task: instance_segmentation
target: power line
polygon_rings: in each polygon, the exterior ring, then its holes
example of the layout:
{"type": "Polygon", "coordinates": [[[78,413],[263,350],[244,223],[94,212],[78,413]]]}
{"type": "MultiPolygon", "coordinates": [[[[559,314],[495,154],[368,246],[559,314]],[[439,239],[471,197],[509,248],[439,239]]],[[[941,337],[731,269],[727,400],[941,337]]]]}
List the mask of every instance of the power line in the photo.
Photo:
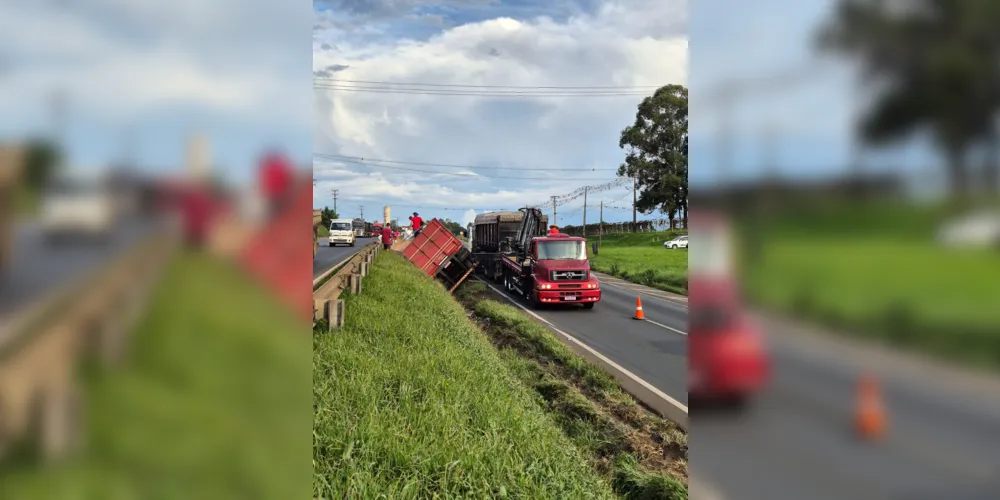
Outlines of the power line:
{"type": "Polygon", "coordinates": [[[314,90],[331,90],[338,91],[383,94],[446,96],[487,97],[618,97],[647,97],[650,92],[631,92],[627,91],[615,92],[552,92],[530,91],[511,91],[507,92],[495,91],[451,91],[424,89],[369,88],[327,85],[314,85],[314,90]]]}
{"type": "MultiPolygon", "coordinates": [[[[473,174],[468,174],[416,169],[405,167],[382,165],[353,160],[337,159],[333,161],[338,161],[376,168],[382,168],[406,171],[463,177],[471,179],[488,178],[526,180],[546,180],[553,181],[562,179],[555,177],[534,177],[512,176],[504,176],[473,174]]],[[[577,178],[573,180],[606,180],[603,178],[577,178]]],[[[314,156],[324,156],[319,153],[314,156]]]]}
{"type": "Polygon", "coordinates": [[[450,168],[458,168],[474,170],[503,170],[526,171],[617,171],[617,168],[592,168],[588,169],[580,168],[544,168],[522,167],[495,167],[440,163],[422,162],[379,159],[330,154],[314,153],[315,156],[319,156],[328,159],[333,159],[350,161],[384,163],[419,166],[428,166],[450,168]]]}
{"type": "Polygon", "coordinates": [[[536,90],[540,89],[553,90],[628,90],[655,89],[661,87],[656,85],[632,86],[528,86],[506,85],[479,85],[457,84],[427,83],[399,82],[341,79],[328,77],[321,77],[314,80],[355,84],[394,85],[400,86],[423,87],[473,88],[476,89],[525,89],[536,90]]]}

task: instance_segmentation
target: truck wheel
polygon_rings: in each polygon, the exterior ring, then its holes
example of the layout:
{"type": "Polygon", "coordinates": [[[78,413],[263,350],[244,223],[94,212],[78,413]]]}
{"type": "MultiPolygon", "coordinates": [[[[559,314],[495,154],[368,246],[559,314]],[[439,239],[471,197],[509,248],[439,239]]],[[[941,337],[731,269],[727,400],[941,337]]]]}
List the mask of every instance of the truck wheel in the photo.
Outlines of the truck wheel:
{"type": "Polygon", "coordinates": [[[583,305],[584,309],[590,310],[594,308],[596,304],[595,302],[591,302],[587,303],[584,303],[583,305]]]}

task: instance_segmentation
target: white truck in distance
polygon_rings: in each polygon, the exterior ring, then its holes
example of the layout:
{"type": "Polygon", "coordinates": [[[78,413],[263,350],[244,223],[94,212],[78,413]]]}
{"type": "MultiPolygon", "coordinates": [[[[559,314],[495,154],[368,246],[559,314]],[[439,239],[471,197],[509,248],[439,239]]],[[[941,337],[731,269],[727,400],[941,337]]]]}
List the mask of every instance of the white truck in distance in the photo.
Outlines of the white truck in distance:
{"type": "Polygon", "coordinates": [[[333,247],[339,244],[345,244],[351,246],[355,246],[356,241],[356,237],[353,225],[353,221],[349,219],[336,219],[331,221],[329,232],[329,246],[333,247]]]}

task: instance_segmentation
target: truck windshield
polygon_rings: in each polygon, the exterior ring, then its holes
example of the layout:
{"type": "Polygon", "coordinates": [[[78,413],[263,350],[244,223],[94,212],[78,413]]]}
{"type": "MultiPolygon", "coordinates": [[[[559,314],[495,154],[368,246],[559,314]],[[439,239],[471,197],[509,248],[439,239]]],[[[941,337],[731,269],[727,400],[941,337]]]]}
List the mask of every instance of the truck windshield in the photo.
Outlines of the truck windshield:
{"type": "Polygon", "coordinates": [[[587,256],[585,242],[581,241],[547,241],[538,243],[538,260],[586,260],[587,256]]]}
{"type": "Polygon", "coordinates": [[[332,231],[349,231],[353,229],[351,223],[343,222],[332,222],[330,229],[332,231]]]}

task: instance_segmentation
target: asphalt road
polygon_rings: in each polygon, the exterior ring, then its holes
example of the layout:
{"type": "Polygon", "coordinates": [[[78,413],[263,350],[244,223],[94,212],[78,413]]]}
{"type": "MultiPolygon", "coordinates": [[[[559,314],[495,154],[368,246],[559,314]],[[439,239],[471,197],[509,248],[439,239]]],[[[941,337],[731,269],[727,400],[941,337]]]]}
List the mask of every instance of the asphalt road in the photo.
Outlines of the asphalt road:
{"type": "Polygon", "coordinates": [[[1000,499],[1000,380],[993,376],[972,375],[890,351],[867,347],[808,331],[806,327],[762,318],[759,322],[769,337],[775,368],[773,384],[745,414],[707,413],[693,415],[689,434],[691,475],[715,490],[717,498],[749,500],[930,499],[1000,499]],[[857,382],[862,373],[873,374],[881,385],[888,422],[888,434],[883,442],[864,443],[852,435],[857,382]]]}
{"type": "Polygon", "coordinates": [[[0,317],[14,313],[29,305],[68,280],[82,275],[98,266],[111,261],[140,237],[156,229],[152,221],[133,218],[121,222],[110,240],[106,243],[78,241],[73,243],[66,242],[52,243],[46,241],[39,225],[33,222],[23,222],[15,226],[12,257],[9,268],[0,275],[0,317]]]}
{"type": "MultiPolygon", "coordinates": [[[[687,308],[684,302],[672,299],[673,295],[630,283],[600,274],[602,299],[592,310],[585,310],[577,306],[549,306],[533,311],[560,330],[576,338],[678,401],[687,404],[687,308]],[[634,320],[637,296],[641,296],[645,321],[634,320]]],[[[526,305],[524,300],[518,299],[519,304],[526,305]]],[[[502,286],[491,282],[497,289],[502,286]]]]}
{"type": "Polygon", "coordinates": [[[313,278],[316,278],[338,263],[354,254],[366,245],[374,241],[376,238],[358,238],[354,247],[342,245],[334,247],[329,247],[329,240],[325,238],[320,238],[319,247],[313,265],[313,278]]]}

